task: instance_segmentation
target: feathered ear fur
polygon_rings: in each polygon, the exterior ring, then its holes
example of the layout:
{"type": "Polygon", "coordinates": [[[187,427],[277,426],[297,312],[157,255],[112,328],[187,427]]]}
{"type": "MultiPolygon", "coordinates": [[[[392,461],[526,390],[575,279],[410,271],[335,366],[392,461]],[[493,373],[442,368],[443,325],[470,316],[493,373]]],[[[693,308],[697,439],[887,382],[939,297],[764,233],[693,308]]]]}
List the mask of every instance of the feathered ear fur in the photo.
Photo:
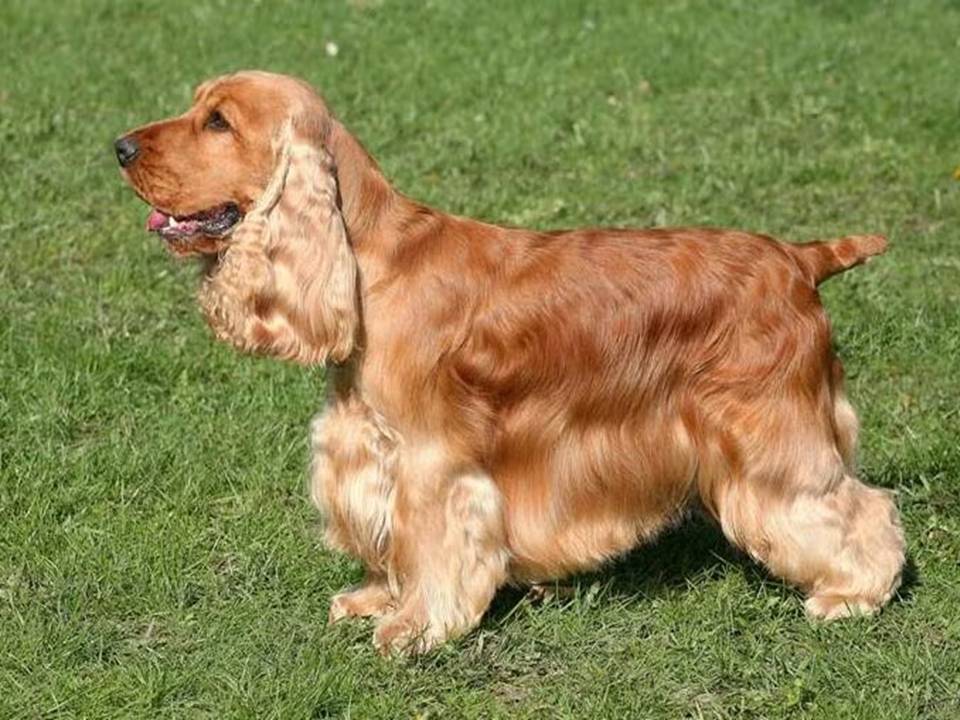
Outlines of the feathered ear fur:
{"type": "Polygon", "coordinates": [[[285,123],[277,140],[277,166],[265,192],[235,231],[222,260],[211,268],[201,287],[199,301],[217,336],[247,351],[265,353],[307,364],[345,361],[354,349],[360,324],[357,291],[357,266],[338,204],[338,189],[333,159],[323,146],[321,126],[311,119],[302,117],[285,123]]]}

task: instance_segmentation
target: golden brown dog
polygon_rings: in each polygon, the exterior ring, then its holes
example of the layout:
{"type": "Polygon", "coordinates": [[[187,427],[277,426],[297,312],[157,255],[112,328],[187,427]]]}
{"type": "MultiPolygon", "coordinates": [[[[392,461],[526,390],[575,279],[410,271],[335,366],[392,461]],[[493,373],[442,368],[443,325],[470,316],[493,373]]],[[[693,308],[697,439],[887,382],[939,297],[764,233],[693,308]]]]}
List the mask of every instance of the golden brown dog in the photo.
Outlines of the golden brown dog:
{"type": "Polygon", "coordinates": [[[333,597],[329,617],[376,616],[375,644],[383,650],[420,651],[474,628],[502,584],[547,580],[594,567],[655,536],[697,504],[716,519],[726,536],[776,575],[804,590],[809,614],[823,619],[880,609],[899,585],[905,547],[891,494],[865,485],[854,476],[858,418],[844,395],[842,368],[831,347],[830,328],[816,289],[821,281],[885,250],[885,240],[871,235],[794,246],[754,233],[706,229],[534,231],[506,228],[445,214],[416,203],[391,187],[377,165],[307,84],[291,77],[245,71],[201,84],[186,114],[133,130],[115,143],[125,177],[153,210],[147,223],[177,253],[205,257],[200,303],[217,336],[249,351],[330,367],[328,407],[313,423],[312,501],[326,514],[329,543],[363,560],[367,574],[361,586],[333,597]]]}

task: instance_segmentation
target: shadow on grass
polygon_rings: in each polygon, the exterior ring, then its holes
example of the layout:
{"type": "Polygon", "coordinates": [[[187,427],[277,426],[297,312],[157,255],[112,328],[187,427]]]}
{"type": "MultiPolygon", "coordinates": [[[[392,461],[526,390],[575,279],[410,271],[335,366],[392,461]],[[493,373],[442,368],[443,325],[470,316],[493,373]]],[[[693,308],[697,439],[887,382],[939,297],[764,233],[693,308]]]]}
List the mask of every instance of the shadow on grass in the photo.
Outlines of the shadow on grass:
{"type": "MultiPolygon", "coordinates": [[[[602,588],[603,596],[620,602],[641,603],[687,588],[691,583],[720,578],[734,565],[753,582],[778,583],[764,572],[762,568],[727,542],[718,528],[708,520],[694,517],[662,535],[653,543],[642,546],[595,572],[577,575],[555,583],[544,583],[545,590],[556,589],[561,603],[585,595],[595,586],[602,588]]],[[[510,587],[499,592],[487,616],[487,622],[498,624],[514,613],[520,605],[530,601],[529,589],[525,587],[510,587]]]]}

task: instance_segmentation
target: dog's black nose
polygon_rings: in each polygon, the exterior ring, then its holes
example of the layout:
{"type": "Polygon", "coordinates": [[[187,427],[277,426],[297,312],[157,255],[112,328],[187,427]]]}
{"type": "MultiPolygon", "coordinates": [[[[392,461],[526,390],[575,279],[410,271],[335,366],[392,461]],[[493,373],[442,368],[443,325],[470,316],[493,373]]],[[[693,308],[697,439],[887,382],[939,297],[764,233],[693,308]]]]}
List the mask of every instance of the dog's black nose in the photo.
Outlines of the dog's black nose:
{"type": "Polygon", "coordinates": [[[140,151],[139,145],[133,137],[128,136],[117,139],[115,143],[115,150],[118,161],[122,167],[128,167],[136,158],[140,151]]]}

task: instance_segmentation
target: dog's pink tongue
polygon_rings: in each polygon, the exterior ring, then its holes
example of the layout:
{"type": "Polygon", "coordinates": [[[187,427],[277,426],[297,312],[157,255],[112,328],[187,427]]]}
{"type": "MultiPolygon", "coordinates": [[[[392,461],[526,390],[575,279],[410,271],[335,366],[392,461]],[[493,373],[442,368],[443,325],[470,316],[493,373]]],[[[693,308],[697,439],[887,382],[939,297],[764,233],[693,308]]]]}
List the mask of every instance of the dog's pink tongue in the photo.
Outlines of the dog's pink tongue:
{"type": "Polygon", "coordinates": [[[169,216],[156,209],[153,209],[147,219],[146,228],[151,231],[160,229],[166,225],[169,216]]]}

